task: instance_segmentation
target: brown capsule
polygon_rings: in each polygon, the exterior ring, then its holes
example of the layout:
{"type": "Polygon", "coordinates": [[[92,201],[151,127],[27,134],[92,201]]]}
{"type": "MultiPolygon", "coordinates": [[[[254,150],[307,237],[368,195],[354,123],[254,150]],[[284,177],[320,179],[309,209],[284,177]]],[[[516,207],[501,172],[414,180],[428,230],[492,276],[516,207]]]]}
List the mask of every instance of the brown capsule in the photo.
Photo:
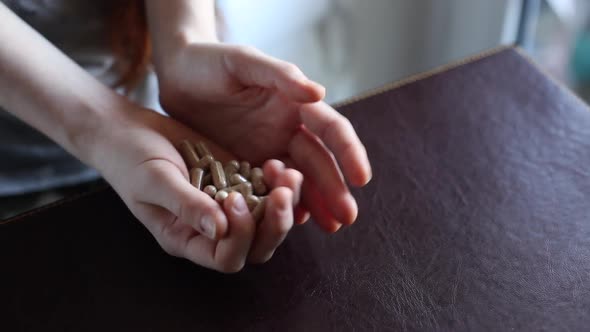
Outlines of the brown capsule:
{"type": "Polygon", "coordinates": [[[211,185],[208,185],[204,187],[203,192],[210,196],[210,197],[214,198],[216,196],[217,192],[217,190],[215,186],[211,185]]]}
{"type": "Polygon", "coordinates": [[[224,166],[224,170],[226,177],[226,179],[230,179],[232,175],[236,174],[238,170],[233,167],[233,165],[226,164],[225,168],[224,166]]]}
{"type": "Polygon", "coordinates": [[[220,203],[222,203],[229,195],[227,191],[221,190],[222,191],[218,191],[215,196],[215,200],[220,203]]]}
{"type": "Polygon", "coordinates": [[[242,189],[242,193],[245,197],[253,194],[253,187],[251,183],[249,182],[245,182],[247,183],[241,184],[242,189]]]}
{"type": "Polygon", "coordinates": [[[254,194],[259,195],[264,195],[267,193],[267,189],[266,185],[262,182],[256,182],[258,183],[253,183],[253,190],[254,194]]]}
{"type": "Polygon", "coordinates": [[[257,180],[263,180],[264,175],[263,170],[259,167],[253,167],[251,171],[251,179],[252,181],[257,180]]]}
{"type": "Polygon", "coordinates": [[[240,165],[238,161],[236,160],[232,160],[227,163],[227,166],[230,166],[236,170],[236,172],[239,171],[240,165]]]}
{"type": "Polygon", "coordinates": [[[213,162],[215,161],[213,157],[211,155],[207,155],[205,156],[198,161],[197,167],[204,169],[208,169],[213,162]]]}
{"type": "Polygon", "coordinates": [[[228,186],[224,171],[223,170],[221,162],[217,161],[214,161],[210,166],[211,173],[212,175],[212,179],[213,183],[218,190],[221,189],[225,188],[228,186]]]}
{"type": "Polygon", "coordinates": [[[252,195],[246,195],[245,198],[249,211],[253,211],[254,208],[260,203],[260,199],[258,196],[252,195]]]}
{"type": "Polygon", "coordinates": [[[212,185],[212,177],[211,173],[206,173],[208,174],[204,175],[202,183],[202,186],[205,186],[212,185]]]}
{"type": "Polygon", "coordinates": [[[179,146],[179,150],[184,160],[187,165],[187,168],[191,169],[197,167],[199,162],[199,158],[191,143],[187,140],[183,140],[180,144],[179,146]]]}
{"type": "Polygon", "coordinates": [[[260,201],[252,211],[251,213],[253,218],[256,223],[260,222],[263,218],[265,213],[266,205],[266,197],[262,197],[261,196],[260,201]]]}
{"type": "Polygon", "coordinates": [[[249,179],[251,174],[251,167],[250,163],[246,161],[242,161],[240,164],[239,171],[240,174],[247,179],[249,179]]]}
{"type": "Polygon", "coordinates": [[[196,142],[195,147],[196,151],[198,154],[200,158],[202,158],[208,155],[211,156],[212,156],[212,154],[205,143],[201,141],[197,143],[196,142]]]}
{"type": "Polygon", "coordinates": [[[190,181],[192,185],[200,190],[202,187],[202,183],[204,174],[204,170],[200,168],[192,168],[190,171],[190,181]]]}
{"type": "Polygon", "coordinates": [[[248,180],[243,176],[240,174],[236,173],[232,175],[231,176],[229,179],[230,184],[232,185],[236,185],[248,182],[248,180]]]}
{"type": "Polygon", "coordinates": [[[264,176],[263,172],[261,168],[256,167],[252,169],[251,174],[251,180],[255,195],[262,195],[266,194],[267,190],[267,188],[264,182],[264,176]]]}
{"type": "Polygon", "coordinates": [[[253,191],[253,189],[251,183],[247,182],[226,188],[222,189],[230,192],[234,191],[239,192],[245,197],[249,196],[247,195],[252,195],[253,191]]]}

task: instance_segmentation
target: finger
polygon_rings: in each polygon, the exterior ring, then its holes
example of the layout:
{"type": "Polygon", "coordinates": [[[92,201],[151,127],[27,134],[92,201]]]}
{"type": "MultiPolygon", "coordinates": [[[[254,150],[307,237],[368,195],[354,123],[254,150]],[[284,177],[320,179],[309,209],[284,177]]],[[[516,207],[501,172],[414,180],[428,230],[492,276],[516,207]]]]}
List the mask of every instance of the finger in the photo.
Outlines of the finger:
{"type": "Polygon", "coordinates": [[[244,199],[242,195],[234,192],[223,203],[224,209],[229,217],[230,223],[229,236],[219,241],[215,255],[215,260],[221,271],[226,272],[236,272],[242,269],[245,264],[246,260],[254,239],[256,228],[255,222],[252,217],[244,199]]]}
{"type": "Polygon", "coordinates": [[[286,168],[280,176],[278,176],[274,184],[273,188],[280,187],[285,187],[290,189],[292,193],[292,205],[295,206],[299,204],[300,199],[301,187],[303,180],[303,176],[300,172],[296,170],[291,168],[286,168]]]}
{"type": "Polygon", "coordinates": [[[271,159],[266,161],[263,165],[264,182],[272,188],[275,187],[275,183],[276,179],[280,176],[285,169],[285,164],[281,161],[275,159],[271,159]]]}
{"type": "MultiPolygon", "coordinates": [[[[349,225],[353,223],[356,218],[357,212],[356,202],[350,193],[345,183],[334,159],[319,140],[303,128],[294,136],[288,148],[290,156],[297,167],[303,174],[306,182],[309,179],[311,183],[314,183],[318,192],[322,196],[325,203],[325,208],[341,223],[349,225]]],[[[310,207],[306,206],[313,213],[310,207]]]]}
{"type": "Polygon", "coordinates": [[[146,227],[151,233],[164,251],[171,255],[179,257],[184,257],[183,252],[186,242],[195,235],[203,239],[207,239],[206,237],[198,235],[198,232],[194,230],[191,226],[180,222],[175,215],[163,207],[151,204],[140,203],[140,205],[132,205],[132,210],[136,216],[146,227]]]}
{"type": "Polygon", "coordinates": [[[301,190],[301,185],[303,181],[303,175],[298,171],[292,168],[286,168],[283,162],[276,160],[269,160],[263,165],[264,181],[271,187],[269,188],[284,187],[290,188],[293,193],[293,205],[295,206],[299,203],[301,190]]]}
{"type": "MultiPolygon", "coordinates": [[[[309,220],[310,216],[310,212],[305,208],[301,202],[301,196],[303,181],[300,185],[300,198],[299,203],[295,204],[294,212],[294,223],[298,225],[303,224],[309,220]]],[[[282,159],[284,160],[284,165],[290,168],[296,168],[296,165],[291,158],[286,157],[282,159]]]]}
{"type": "Polygon", "coordinates": [[[218,270],[214,259],[215,247],[217,242],[199,234],[189,225],[182,223],[168,210],[159,206],[150,204],[142,204],[140,211],[142,221],[150,231],[164,251],[169,254],[178,257],[183,257],[199,265],[212,269],[218,270]]]}
{"type": "Polygon", "coordinates": [[[372,176],[372,172],[366,150],[357,135],[350,121],[335,110],[323,102],[318,102],[311,104],[305,104],[300,107],[300,114],[302,123],[313,133],[332,151],[339,163],[347,180],[353,185],[358,186],[362,186],[369,182],[372,176]]]}
{"type": "Polygon", "coordinates": [[[301,204],[300,204],[295,207],[294,212],[294,222],[296,225],[300,225],[305,223],[309,220],[310,216],[310,214],[308,210],[304,208],[301,204]]]}
{"type": "Polygon", "coordinates": [[[192,261],[200,265],[225,273],[234,273],[239,271],[243,268],[254,237],[255,229],[255,224],[251,217],[244,199],[240,194],[232,193],[223,201],[223,207],[230,221],[228,236],[219,241],[215,241],[202,237],[194,237],[189,240],[183,252],[183,256],[192,261]]]}
{"type": "Polygon", "coordinates": [[[244,85],[256,85],[277,90],[294,101],[302,103],[316,102],[324,98],[325,94],[325,88],[318,84],[308,79],[298,67],[293,64],[271,57],[254,48],[248,47],[236,47],[226,58],[226,64],[230,73],[234,74],[244,85]]]}
{"type": "Polygon", "coordinates": [[[269,260],[272,256],[277,248],[283,241],[293,225],[293,210],[292,206],[293,194],[289,188],[283,187],[279,187],[272,190],[267,199],[265,215],[257,230],[254,243],[247,260],[253,263],[263,263],[269,260]]]}
{"type": "Polygon", "coordinates": [[[141,169],[142,174],[138,174],[139,181],[135,181],[133,185],[138,186],[132,191],[138,193],[137,201],[163,207],[175,215],[182,222],[192,226],[195,230],[211,239],[221,238],[227,232],[227,219],[219,204],[201,191],[193,187],[190,183],[182,174],[180,170],[169,162],[164,160],[154,160],[145,165],[141,169]]]}
{"type": "Polygon", "coordinates": [[[326,232],[333,233],[341,228],[342,224],[335,219],[325,206],[324,200],[320,193],[317,190],[311,180],[305,179],[302,188],[302,203],[305,208],[309,209],[312,218],[319,227],[326,232]]]}

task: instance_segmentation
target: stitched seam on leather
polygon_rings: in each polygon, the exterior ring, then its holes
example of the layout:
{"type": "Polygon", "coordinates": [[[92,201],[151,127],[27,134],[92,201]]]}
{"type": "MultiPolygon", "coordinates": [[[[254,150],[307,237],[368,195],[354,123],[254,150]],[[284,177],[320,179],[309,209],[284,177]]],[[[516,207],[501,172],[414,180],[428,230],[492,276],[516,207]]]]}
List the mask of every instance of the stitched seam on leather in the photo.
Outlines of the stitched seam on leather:
{"type": "Polygon", "coordinates": [[[98,192],[103,191],[109,188],[108,184],[103,186],[103,187],[91,189],[87,191],[70,196],[59,200],[54,202],[22,213],[15,216],[2,221],[0,221],[0,226],[2,226],[20,221],[27,217],[41,213],[48,209],[66,204],[70,202],[98,192]]]}
{"type": "Polygon", "coordinates": [[[335,108],[345,106],[371,97],[388,91],[396,89],[414,82],[428,78],[436,75],[482,59],[511,49],[515,49],[515,45],[502,45],[467,57],[460,60],[439,66],[427,71],[415,74],[400,80],[394,81],[373,89],[364,92],[357,95],[331,105],[335,108]]]}

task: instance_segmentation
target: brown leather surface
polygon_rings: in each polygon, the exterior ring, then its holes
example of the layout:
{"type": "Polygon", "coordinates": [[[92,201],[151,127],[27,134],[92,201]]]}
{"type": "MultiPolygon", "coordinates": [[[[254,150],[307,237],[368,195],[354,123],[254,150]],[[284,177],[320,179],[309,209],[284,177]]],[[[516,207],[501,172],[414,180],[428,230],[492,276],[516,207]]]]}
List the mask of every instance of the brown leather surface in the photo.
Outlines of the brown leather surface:
{"type": "Polygon", "coordinates": [[[39,212],[0,226],[0,315],[0,330],[89,331],[123,330],[160,331],[212,330],[348,331],[385,330],[584,330],[590,323],[590,112],[581,102],[546,78],[515,51],[510,49],[340,108],[352,121],[366,145],[374,167],[374,179],[365,189],[353,191],[361,206],[358,223],[329,237],[310,224],[295,229],[267,265],[251,267],[236,275],[221,275],[166,255],[111,190],[103,190],[39,212]]]}

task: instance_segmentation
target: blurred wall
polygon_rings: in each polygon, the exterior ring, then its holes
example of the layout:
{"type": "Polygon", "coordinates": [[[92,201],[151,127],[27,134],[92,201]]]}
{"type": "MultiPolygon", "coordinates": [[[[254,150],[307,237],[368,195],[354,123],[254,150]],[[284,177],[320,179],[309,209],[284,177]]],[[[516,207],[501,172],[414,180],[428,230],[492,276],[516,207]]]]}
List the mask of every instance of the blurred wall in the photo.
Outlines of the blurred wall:
{"type": "Polygon", "coordinates": [[[219,4],[227,20],[227,42],[253,45],[270,54],[295,63],[300,66],[307,75],[328,87],[328,102],[337,101],[385,83],[402,78],[498,45],[512,43],[516,37],[522,0],[366,0],[302,0],[298,1],[282,0],[221,0],[219,4]]]}

